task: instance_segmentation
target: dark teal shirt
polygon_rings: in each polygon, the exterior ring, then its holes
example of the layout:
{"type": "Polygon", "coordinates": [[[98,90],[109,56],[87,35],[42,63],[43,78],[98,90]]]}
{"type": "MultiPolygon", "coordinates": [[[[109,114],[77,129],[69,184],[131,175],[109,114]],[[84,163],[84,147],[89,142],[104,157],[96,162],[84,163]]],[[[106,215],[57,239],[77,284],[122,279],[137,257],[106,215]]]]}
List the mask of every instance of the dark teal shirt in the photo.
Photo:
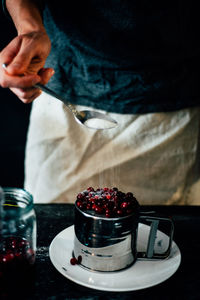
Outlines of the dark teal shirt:
{"type": "Polygon", "coordinates": [[[64,1],[46,0],[41,7],[45,26],[52,43],[52,49],[45,66],[55,68],[55,74],[47,85],[75,104],[85,105],[113,112],[124,113],[140,113],[172,111],[188,107],[200,105],[200,82],[199,70],[200,60],[198,12],[197,5],[190,1],[126,0],[106,0],[64,1]]]}

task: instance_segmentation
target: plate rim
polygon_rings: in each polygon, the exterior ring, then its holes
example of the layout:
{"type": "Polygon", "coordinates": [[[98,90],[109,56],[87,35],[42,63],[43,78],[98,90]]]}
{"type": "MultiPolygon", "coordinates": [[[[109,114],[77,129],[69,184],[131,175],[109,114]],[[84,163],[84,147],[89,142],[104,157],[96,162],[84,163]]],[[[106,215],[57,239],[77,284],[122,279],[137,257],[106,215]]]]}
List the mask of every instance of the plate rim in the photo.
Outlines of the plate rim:
{"type": "MultiPolygon", "coordinates": [[[[52,251],[53,253],[53,248],[58,238],[64,234],[65,232],[67,233],[73,230],[73,232],[69,234],[74,234],[74,225],[71,225],[60,231],[53,239],[50,244],[49,249],[49,254],[50,260],[55,269],[66,278],[71,281],[75,282],[75,283],[85,287],[90,288],[94,290],[106,291],[115,292],[127,292],[145,289],[146,288],[152,287],[161,283],[165,281],[171,277],[178,269],[180,265],[181,261],[181,253],[179,248],[176,243],[172,240],[172,246],[176,248],[176,252],[178,257],[177,259],[177,263],[175,267],[171,273],[163,279],[159,280],[156,282],[144,284],[143,285],[136,288],[126,288],[128,287],[123,288],[104,286],[95,286],[89,283],[84,282],[66,273],[67,270],[63,269],[63,267],[58,267],[55,261],[54,262],[52,251]]],[[[114,274],[130,271],[135,266],[133,265],[128,268],[127,269],[113,272],[99,272],[88,270],[77,265],[73,266],[69,264],[70,268],[78,268],[83,272],[89,275],[93,275],[104,274],[106,273],[106,276],[111,276],[114,274]]],[[[138,224],[141,225],[147,228],[149,227],[149,226],[145,224],[141,223],[138,224]]],[[[160,231],[163,235],[168,237],[166,234],[159,230],[157,231],[160,231]]],[[[144,260],[137,260],[141,263],[144,263],[144,260]]],[[[71,256],[72,258],[72,254],[73,248],[71,248],[71,256]]],[[[166,261],[170,259],[169,257],[164,260],[166,261]]],[[[73,239],[70,240],[73,242],[73,239]]],[[[66,253],[66,257],[67,259],[67,255],[66,253]]],[[[159,263],[160,259],[159,261],[156,261],[159,263]]]]}

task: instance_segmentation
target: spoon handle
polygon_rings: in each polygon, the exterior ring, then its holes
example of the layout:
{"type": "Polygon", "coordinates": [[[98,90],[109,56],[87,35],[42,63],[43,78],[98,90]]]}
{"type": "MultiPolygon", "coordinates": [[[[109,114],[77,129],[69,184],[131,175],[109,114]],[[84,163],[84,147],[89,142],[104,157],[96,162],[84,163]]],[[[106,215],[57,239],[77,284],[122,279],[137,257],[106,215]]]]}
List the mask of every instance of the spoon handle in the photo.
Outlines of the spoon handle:
{"type": "Polygon", "coordinates": [[[76,116],[78,113],[73,105],[67,101],[61,96],[56,93],[52,90],[45,86],[39,83],[38,83],[34,85],[37,89],[38,88],[44,92],[56,98],[64,103],[72,112],[72,114],[73,112],[76,116]]]}

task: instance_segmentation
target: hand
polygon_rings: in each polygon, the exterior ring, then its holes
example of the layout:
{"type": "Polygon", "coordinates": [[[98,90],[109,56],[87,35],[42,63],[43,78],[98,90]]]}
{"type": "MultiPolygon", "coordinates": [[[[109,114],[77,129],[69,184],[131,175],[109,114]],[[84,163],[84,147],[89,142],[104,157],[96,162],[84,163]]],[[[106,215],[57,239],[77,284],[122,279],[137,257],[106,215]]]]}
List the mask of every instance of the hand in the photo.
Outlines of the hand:
{"type": "Polygon", "coordinates": [[[51,44],[49,39],[45,31],[36,31],[20,35],[13,39],[0,53],[0,85],[5,88],[8,88],[17,95],[19,99],[25,103],[29,103],[39,96],[41,92],[39,89],[32,87],[39,82],[43,84],[46,84],[54,73],[54,70],[51,68],[43,68],[46,59],[50,52],[51,44]],[[2,68],[2,64],[6,64],[6,69],[2,68]]]}

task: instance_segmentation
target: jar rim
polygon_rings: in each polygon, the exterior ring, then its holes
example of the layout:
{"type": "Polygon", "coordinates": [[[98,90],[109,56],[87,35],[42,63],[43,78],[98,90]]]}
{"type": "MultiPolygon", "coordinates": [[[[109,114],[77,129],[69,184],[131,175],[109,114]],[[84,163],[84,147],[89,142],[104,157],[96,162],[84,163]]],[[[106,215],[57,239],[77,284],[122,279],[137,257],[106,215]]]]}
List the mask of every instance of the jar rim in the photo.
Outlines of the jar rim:
{"type": "Polygon", "coordinates": [[[29,192],[22,188],[10,187],[3,187],[4,197],[5,197],[5,201],[8,200],[14,200],[19,203],[21,203],[20,207],[21,209],[29,211],[33,206],[33,197],[29,192]]]}

